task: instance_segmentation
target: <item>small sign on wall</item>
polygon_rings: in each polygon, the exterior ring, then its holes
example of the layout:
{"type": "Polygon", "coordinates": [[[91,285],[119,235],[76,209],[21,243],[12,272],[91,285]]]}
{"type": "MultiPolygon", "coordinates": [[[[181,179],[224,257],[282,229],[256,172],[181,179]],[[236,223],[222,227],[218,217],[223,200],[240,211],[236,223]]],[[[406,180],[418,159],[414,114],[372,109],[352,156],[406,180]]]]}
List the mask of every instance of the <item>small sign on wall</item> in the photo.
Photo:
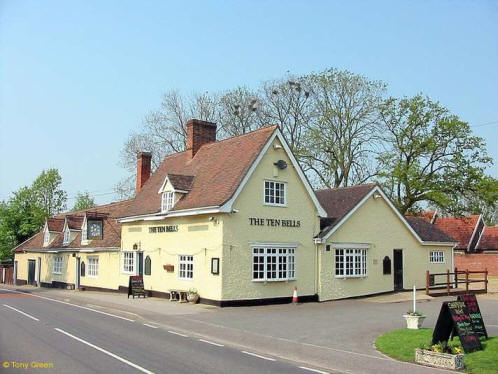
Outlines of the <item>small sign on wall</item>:
{"type": "Polygon", "coordinates": [[[219,265],[220,259],[218,258],[211,258],[211,273],[214,275],[218,275],[219,273],[219,265]]]}

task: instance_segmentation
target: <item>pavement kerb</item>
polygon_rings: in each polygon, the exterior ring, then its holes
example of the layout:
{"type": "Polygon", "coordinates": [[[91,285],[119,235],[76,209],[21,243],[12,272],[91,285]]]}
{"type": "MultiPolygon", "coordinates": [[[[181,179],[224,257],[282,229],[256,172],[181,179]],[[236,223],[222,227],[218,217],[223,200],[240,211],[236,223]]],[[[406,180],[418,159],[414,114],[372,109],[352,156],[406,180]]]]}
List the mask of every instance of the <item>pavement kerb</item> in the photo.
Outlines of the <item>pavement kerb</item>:
{"type": "MultiPolygon", "coordinates": [[[[190,315],[183,316],[175,315],[168,315],[168,319],[175,322],[172,324],[168,324],[144,317],[138,313],[134,313],[115,308],[115,306],[90,304],[105,309],[112,309],[113,313],[133,314],[137,316],[136,322],[143,323],[151,323],[164,329],[177,331],[198,338],[204,338],[219,343],[265,355],[269,355],[286,360],[351,374],[387,372],[410,374],[435,373],[455,373],[448,370],[426,367],[411,363],[398,361],[388,357],[377,351],[379,356],[327,347],[275,337],[260,334],[240,329],[236,329],[207,322],[196,320],[190,315]]],[[[85,297],[78,298],[79,295],[72,295],[70,302],[82,306],[90,307],[89,304],[78,302],[85,297]]],[[[50,297],[62,301],[67,301],[57,295],[47,292],[50,297]]],[[[12,288],[19,292],[25,292],[20,288],[12,288]]]]}

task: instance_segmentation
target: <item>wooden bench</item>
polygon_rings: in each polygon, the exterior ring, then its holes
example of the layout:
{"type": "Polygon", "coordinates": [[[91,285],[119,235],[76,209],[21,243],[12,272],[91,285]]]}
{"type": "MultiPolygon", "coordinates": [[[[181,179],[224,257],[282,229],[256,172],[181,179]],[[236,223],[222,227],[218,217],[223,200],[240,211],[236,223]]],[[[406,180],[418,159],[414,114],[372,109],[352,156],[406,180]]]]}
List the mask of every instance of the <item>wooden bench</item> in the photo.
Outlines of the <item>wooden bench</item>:
{"type": "Polygon", "coordinates": [[[170,298],[169,299],[170,301],[187,302],[187,291],[185,290],[173,289],[169,289],[170,298]]]}

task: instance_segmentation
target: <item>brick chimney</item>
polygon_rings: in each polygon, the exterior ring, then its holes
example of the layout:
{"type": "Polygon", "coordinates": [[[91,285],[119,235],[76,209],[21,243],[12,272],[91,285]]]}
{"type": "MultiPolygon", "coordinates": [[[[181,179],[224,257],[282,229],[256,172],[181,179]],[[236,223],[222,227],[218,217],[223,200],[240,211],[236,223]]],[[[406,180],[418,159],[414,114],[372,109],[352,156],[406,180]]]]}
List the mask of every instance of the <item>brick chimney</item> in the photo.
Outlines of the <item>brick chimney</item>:
{"type": "Polygon", "coordinates": [[[205,144],[216,141],[216,123],[208,122],[195,119],[191,119],[186,123],[187,133],[186,147],[190,158],[193,158],[199,149],[205,144]]]}
{"type": "Polygon", "coordinates": [[[137,164],[136,187],[136,195],[140,192],[143,186],[150,177],[151,169],[151,158],[152,156],[150,152],[139,152],[137,155],[137,164]]]}

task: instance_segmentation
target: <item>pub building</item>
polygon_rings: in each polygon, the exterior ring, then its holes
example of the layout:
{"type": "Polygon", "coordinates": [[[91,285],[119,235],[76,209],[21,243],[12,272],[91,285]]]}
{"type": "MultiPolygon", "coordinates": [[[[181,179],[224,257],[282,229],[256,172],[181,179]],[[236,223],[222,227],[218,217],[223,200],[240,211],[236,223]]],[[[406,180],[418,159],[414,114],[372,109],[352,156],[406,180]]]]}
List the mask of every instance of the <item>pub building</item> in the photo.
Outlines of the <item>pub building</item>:
{"type": "Polygon", "coordinates": [[[367,295],[425,286],[425,271],[442,272],[453,267],[453,239],[423,219],[402,216],[377,184],[314,191],[277,126],[268,126],[246,134],[216,142],[216,124],[198,120],[190,120],[187,124],[186,151],[166,156],[155,172],[151,174],[151,153],[138,153],[135,199],[76,213],[49,218],[43,231],[14,249],[17,282],[74,288],[127,291],[130,276],[141,275],[148,295],[168,297],[173,293],[196,289],[203,303],[222,306],[288,302],[297,286],[300,301],[321,301],[367,295]],[[102,222],[101,235],[93,236],[89,222],[102,222]],[[49,242],[46,246],[41,239],[48,231],[49,242]],[[58,226],[54,229],[54,218],[58,226]]]}

